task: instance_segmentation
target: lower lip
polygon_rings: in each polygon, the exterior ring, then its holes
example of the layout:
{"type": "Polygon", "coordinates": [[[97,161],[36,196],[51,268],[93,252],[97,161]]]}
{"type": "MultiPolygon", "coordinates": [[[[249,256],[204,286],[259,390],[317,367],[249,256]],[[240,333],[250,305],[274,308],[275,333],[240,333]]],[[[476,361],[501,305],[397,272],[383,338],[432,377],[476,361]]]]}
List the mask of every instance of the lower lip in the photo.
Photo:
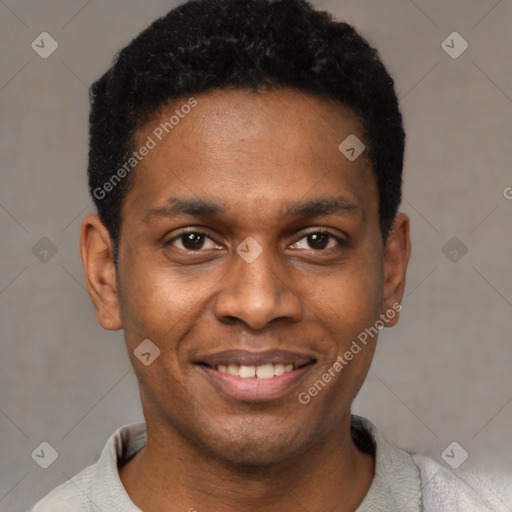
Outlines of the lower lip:
{"type": "Polygon", "coordinates": [[[310,364],[283,374],[268,379],[248,378],[243,378],[226,373],[220,372],[210,367],[197,365],[215,387],[231,397],[241,401],[258,402],[267,401],[279,398],[291,391],[311,368],[314,364],[310,364]]]}

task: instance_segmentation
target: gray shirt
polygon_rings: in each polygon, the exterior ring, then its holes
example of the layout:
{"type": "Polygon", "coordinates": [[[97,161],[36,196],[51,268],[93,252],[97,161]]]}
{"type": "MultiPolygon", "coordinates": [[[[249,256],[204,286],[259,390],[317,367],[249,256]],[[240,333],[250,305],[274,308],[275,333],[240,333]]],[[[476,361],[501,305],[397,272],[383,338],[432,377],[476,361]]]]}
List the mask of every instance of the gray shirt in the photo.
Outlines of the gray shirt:
{"type": "MultiPolygon", "coordinates": [[[[462,480],[451,471],[429,458],[419,455],[412,455],[390,444],[369,420],[353,415],[351,425],[354,439],[362,448],[375,454],[375,474],[367,495],[355,512],[391,511],[396,512],[452,512],[465,511],[478,512],[511,510],[512,497],[503,495],[497,497],[480,485],[462,480]]],[[[98,461],[55,489],[33,507],[30,512],[142,512],[131,500],[120,480],[118,466],[127,462],[145,445],[147,437],[145,422],[139,422],[121,427],[109,439],[98,461]]]]}

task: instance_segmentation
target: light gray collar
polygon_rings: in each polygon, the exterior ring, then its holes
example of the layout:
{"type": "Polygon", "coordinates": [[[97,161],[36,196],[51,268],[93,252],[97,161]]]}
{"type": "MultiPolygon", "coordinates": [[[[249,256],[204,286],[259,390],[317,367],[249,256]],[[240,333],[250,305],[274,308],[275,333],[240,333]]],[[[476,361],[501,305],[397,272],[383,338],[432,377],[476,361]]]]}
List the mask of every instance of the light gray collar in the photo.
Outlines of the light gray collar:
{"type": "Polygon", "coordinates": [[[374,478],[368,492],[363,501],[355,512],[379,512],[383,511],[418,512],[422,511],[422,495],[419,471],[411,455],[390,444],[370,421],[360,416],[352,415],[351,423],[353,428],[369,434],[375,448],[375,471],[374,478]]]}
{"type": "MultiPolygon", "coordinates": [[[[355,512],[380,512],[384,511],[417,512],[421,511],[422,492],[419,471],[411,456],[407,453],[390,444],[370,421],[360,416],[352,415],[351,424],[353,429],[357,430],[362,438],[366,437],[374,445],[376,461],[374,478],[367,494],[355,512]]],[[[114,433],[105,447],[92,477],[91,488],[91,501],[105,511],[141,512],[130,499],[120,480],[118,470],[118,461],[129,460],[145,445],[147,438],[146,423],[141,422],[123,426],[114,433]]]]}

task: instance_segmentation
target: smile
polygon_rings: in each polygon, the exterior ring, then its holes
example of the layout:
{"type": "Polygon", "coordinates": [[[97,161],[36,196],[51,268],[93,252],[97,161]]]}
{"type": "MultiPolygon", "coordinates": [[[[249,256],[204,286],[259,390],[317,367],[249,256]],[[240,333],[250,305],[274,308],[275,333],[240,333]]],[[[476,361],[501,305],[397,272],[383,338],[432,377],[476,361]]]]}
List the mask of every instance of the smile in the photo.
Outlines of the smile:
{"type": "Polygon", "coordinates": [[[222,373],[226,373],[243,378],[248,378],[267,379],[282,375],[293,371],[293,364],[289,364],[285,365],[281,363],[268,363],[260,366],[250,366],[233,364],[225,365],[217,365],[216,370],[222,373]]]}
{"type": "Polygon", "coordinates": [[[311,357],[283,351],[269,351],[257,353],[242,351],[227,351],[206,357],[196,364],[202,374],[214,388],[218,392],[240,401],[258,402],[272,400],[282,397],[296,387],[317,361],[311,357]]]}

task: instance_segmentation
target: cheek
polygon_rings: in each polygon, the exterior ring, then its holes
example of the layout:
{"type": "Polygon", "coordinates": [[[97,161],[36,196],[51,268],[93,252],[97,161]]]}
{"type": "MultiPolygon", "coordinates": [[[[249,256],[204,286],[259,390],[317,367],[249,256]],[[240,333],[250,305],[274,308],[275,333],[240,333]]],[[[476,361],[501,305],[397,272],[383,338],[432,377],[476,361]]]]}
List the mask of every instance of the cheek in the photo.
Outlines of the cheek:
{"type": "Polygon", "coordinates": [[[365,326],[366,322],[371,321],[379,314],[383,290],[382,266],[377,259],[360,254],[356,256],[338,269],[321,276],[308,277],[303,280],[305,286],[302,292],[305,304],[317,315],[320,320],[332,326],[343,325],[365,326]]]}
{"type": "Polygon", "coordinates": [[[309,297],[311,301],[319,306],[318,311],[328,338],[325,347],[326,359],[306,391],[312,397],[318,388],[322,388],[316,403],[326,417],[346,414],[353,400],[359,391],[367,375],[374,355],[378,332],[374,327],[379,318],[382,288],[378,274],[359,273],[355,270],[344,274],[337,279],[333,278],[329,281],[328,293],[309,297]],[[325,395],[322,385],[319,381],[328,382],[325,386],[325,395]]]}
{"type": "Polygon", "coordinates": [[[181,338],[185,332],[191,328],[204,311],[208,303],[207,297],[216,281],[216,273],[205,272],[194,276],[162,264],[143,264],[150,259],[139,258],[138,260],[127,258],[124,267],[126,271],[122,276],[120,295],[121,315],[127,340],[131,344],[145,338],[154,339],[162,348],[174,346],[174,341],[181,338]]]}
{"type": "Polygon", "coordinates": [[[322,371],[331,370],[330,374],[335,374],[332,390],[337,388],[338,398],[355,395],[365,377],[372,360],[378,333],[375,329],[375,324],[380,318],[383,288],[382,266],[378,258],[373,257],[368,251],[352,260],[342,269],[321,280],[312,280],[310,284],[311,291],[307,297],[307,302],[318,322],[322,324],[326,335],[325,346],[326,360],[322,371]],[[342,366],[332,367],[340,359],[342,366]]]}
{"type": "Polygon", "coordinates": [[[365,262],[361,261],[358,267],[359,271],[355,269],[347,280],[347,285],[352,282],[351,291],[345,303],[342,315],[341,324],[346,326],[344,333],[338,337],[338,354],[337,358],[340,377],[340,383],[344,382],[352,399],[357,393],[365,378],[373,358],[376,342],[380,331],[375,326],[380,317],[383,287],[382,262],[377,258],[373,257],[371,252],[370,255],[365,262]]]}

